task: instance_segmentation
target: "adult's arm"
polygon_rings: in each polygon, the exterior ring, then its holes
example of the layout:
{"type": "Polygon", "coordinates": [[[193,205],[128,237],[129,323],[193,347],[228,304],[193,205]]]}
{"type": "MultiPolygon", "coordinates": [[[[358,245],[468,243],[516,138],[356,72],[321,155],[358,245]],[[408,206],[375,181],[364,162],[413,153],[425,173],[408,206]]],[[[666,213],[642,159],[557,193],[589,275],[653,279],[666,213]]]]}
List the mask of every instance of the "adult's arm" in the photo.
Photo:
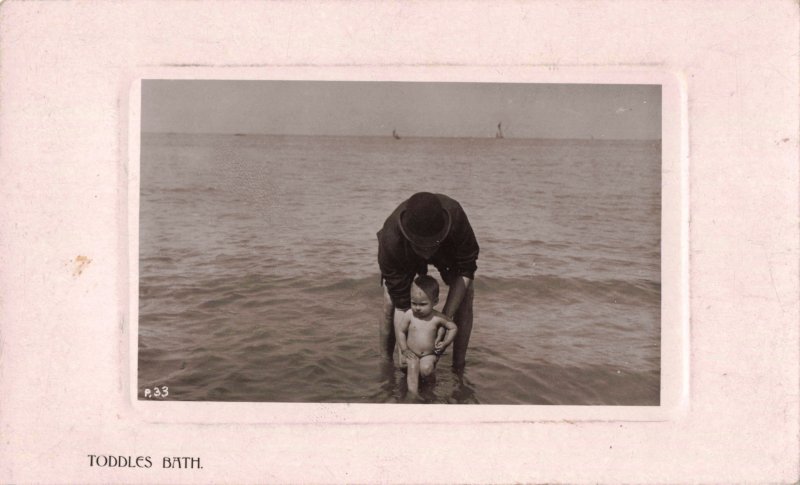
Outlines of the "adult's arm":
{"type": "Polygon", "coordinates": [[[399,260],[398,255],[394,254],[398,249],[397,247],[392,247],[391,241],[379,240],[378,260],[381,273],[383,280],[396,311],[404,311],[410,309],[410,290],[414,275],[414,273],[407,270],[399,260]]]}
{"type": "Polygon", "coordinates": [[[464,211],[460,206],[454,226],[454,232],[452,236],[455,244],[455,268],[456,276],[450,284],[447,300],[443,309],[443,313],[452,320],[473,282],[475,273],[477,269],[477,260],[479,252],[479,246],[475,237],[474,232],[464,211]]]}
{"type": "Polygon", "coordinates": [[[473,281],[477,267],[477,261],[479,253],[479,247],[473,230],[465,212],[459,205],[456,214],[453,226],[453,232],[452,237],[454,245],[455,255],[455,266],[453,269],[458,276],[465,277],[473,281]]]}
{"type": "Polygon", "coordinates": [[[400,351],[408,358],[413,358],[417,356],[409,351],[407,343],[407,333],[410,322],[407,312],[400,312],[395,309],[395,319],[394,323],[395,329],[395,334],[400,351]],[[399,312],[399,318],[397,317],[399,312]]]}
{"type": "Polygon", "coordinates": [[[451,344],[455,338],[458,330],[457,326],[450,320],[445,320],[443,325],[439,327],[439,330],[446,330],[446,334],[441,343],[441,347],[437,346],[437,350],[441,348],[445,348],[451,344]]]}
{"type": "Polygon", "coordinates": [[[459,276],[450,285],[447,299],[442,312],[446,316],[453,321],[455,313],[459,307],[473,282],[473,279],[463,276],[459,276]]]}

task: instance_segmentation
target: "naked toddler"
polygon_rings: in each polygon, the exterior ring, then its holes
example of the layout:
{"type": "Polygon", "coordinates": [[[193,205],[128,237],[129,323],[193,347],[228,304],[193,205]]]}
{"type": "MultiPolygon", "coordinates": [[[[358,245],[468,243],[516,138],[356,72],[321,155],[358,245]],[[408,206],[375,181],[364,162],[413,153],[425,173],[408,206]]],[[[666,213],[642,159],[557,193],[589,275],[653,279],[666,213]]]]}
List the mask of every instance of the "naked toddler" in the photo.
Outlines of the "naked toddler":
{"type": "Polygon", "coordinates": [[[396,338],[400,351],[400,362],[407,361],[408,369],[407,377],[408,389],[415,396],[418,392],[419,376],[426,377],[432,374],[439,357],[447,346],[452,343],[457,332],[457,326],[443,314],[433,308],[438,302],[439,285],[433,277],[424,275],[416,278],[410,289],[411,307],[404,315],[395,330],[396,338]],[[447,331],[442,339],[437,338],[440,328],[447,331]]]}

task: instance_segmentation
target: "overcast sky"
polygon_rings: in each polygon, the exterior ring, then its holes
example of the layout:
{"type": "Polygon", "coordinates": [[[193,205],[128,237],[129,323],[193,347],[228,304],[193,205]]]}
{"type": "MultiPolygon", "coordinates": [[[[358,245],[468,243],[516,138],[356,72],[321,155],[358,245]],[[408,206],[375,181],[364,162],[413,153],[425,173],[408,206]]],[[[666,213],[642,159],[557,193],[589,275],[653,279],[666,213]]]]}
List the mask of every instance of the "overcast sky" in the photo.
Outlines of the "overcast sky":
{"type": "Polygon", "coordinates": [[[659,85],[528,84],[290,81],[156,80],[144,80],[142,88],[142,130],[147,132],[226,133],[309,135],[390,135],[395,128],[400,136],[458,137],[494,137],[499,122],[507,138],[661,139],[661,90],[659,85]]]}

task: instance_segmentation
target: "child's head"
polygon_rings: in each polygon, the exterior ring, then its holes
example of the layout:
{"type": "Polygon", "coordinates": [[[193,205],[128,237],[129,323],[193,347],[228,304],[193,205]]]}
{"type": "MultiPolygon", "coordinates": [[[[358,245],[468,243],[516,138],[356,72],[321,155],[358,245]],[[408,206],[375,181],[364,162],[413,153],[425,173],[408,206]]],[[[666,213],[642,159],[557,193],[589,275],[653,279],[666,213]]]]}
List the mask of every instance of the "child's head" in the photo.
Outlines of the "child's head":
{"type": "Polygon", "coordinates": [[[421,317],[426,317],[433,311],[434,307],[438,302],[439,287],[438,282],[432,277],[427,275],[423,275],[416,278],[412,284],[410,293],[411,299],[411,307],[414,314],[421,317]]]}

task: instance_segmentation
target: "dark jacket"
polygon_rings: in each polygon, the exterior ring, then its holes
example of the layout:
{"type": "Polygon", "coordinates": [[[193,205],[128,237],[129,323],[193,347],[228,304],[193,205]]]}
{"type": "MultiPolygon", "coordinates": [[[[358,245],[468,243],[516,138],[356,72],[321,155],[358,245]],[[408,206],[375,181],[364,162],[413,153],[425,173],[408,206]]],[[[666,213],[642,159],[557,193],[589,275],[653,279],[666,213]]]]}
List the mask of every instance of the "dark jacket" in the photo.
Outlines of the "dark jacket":
{"type": "Polygon", "coordinates": [[[393,303],[397,309],[406,310],[410,308],[410,287],[416,275],[427,274],[427,264],[433,264],[439,271],[444,281],[449,285],[454,277],[463,276],[473,279],[477,266],[476,261],[478,257],[479,247],[466,214],[458,202],[448,196],[436,194],[445,210],[447,210],[452,221],[450,231],[434,255],[427,261],[416,254],[408,241],[401,232],[399,218],[401,212],[405,209],[407,201],[402,202],[386,220],[382,228],[377,234],[379,243],[378,258],[381,274],[393,303]]]}

